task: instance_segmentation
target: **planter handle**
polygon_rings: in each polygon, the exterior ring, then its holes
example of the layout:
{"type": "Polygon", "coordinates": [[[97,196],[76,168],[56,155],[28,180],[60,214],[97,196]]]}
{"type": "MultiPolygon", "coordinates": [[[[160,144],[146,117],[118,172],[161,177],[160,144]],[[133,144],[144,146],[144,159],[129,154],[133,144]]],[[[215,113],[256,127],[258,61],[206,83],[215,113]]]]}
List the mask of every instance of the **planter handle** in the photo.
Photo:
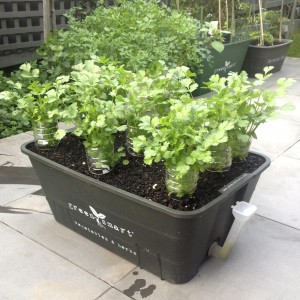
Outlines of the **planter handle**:
{"type": "Polygon", "coordinates": [[[219,246],[217,242],[214,242],[211,246],[207,255],[222,259],[226,259],[234,245],[240,232],[242,228],[249,219],[253,216],[257,209],[257,207],[251,204],[244,201],[240,201],[242,202],[237,202],[235,206],[232,206],[232,212],[235,218],[231,228],[223,246],[219,246]]]}

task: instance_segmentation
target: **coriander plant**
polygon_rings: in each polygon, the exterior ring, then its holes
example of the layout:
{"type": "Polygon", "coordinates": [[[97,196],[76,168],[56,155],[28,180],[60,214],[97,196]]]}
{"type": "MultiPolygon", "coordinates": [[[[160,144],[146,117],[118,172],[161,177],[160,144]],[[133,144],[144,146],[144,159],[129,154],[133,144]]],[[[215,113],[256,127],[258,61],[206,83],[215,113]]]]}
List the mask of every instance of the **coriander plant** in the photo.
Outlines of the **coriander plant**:
{"type": "Polygon", "coordinates": [[[129,82],[124,88],[127,92],[125,97],[121,97],[117,98],[118,101],[122,101],[125,105],[126,109],[126,118],[128,127],[127,134],[127,148],[130,154],[135,155],[135,153],[132,148],[132,139],[142,133],[142,131],[138,126],[141,117],[147,115],[156,116],[163,116],[168,113],[170,104],[170,99],[178,98],[183,95],[187,95],[197,88],[197,86],[191,78],[194,74],[186,67],[179,67],[168,69],[164,63],[160,62],[152,69],[147,71],[140,71],[136,73],[133,80],[129,82]]]}
{"type": "Polygon", "coordinates": [[[8,136],[30,130],[30,121],[21,111],[17,110],[18,99],[22,98],[25,94],[29,92],[28,86],[39,77],[39,71],[35,67],[33,63],[27,63],[20,66],[19,70],[14,72],[9,76],[5,76],[1,71],[0,75],[0,138],[8,137],[8,136]]]}
{"type": "Polygon", "coordinates": [[[122,125],[119,121],[124,112],[124,107],[119,104],[121,103],[115,103],[111,100],[92,99],[88,97],[79,109],[80,114],[81,112],[85,116],[76,120],[76,128],[73,132],[73,134],[83,137],[88,159],[92,159],[93,166],[89,166],[92,173],[96,170],[100,170],[100,174],[106,174],[123,155],[121,147],[115,154],[114,149],[114,145],[115,135],[118,131],[122,131],[126,130],[126,125],[122,125]]]}
{"type": "MultiPolygon", "coordinates": [[[[71,81],[68,86],[68,97],[72,99],[71,104],[61,111],[61,116],[66,120],[73,120],[76,126],[73,134],[83,137],[88,159],[94,167],[94,170],[90,167],[91,172],[98,170],[101,174],[107,173],[120,157],[123,156],[122,149],[118,149],[117,153],[114,152],[114,145],[115,135],[118,131],[122,131],[126,130],[126,125],[124,125],[125,116],[124,105],[120,102],[115,101],[116,97],[120,96],[124,93],[123,86],[125,84],[126,78],[131,76],[131,73],[124,70],[124,68],[109,64],[106,59],[100,57],[100,60],[88,60],[81,64],[74,66],[74,70],[71,74],[71,81]]],[[[61,138],[67,133],[63,130],[58,130],[56,137],[61,138]]]]}
{"type": "MultiPolygon", "coordinates": [[[[179,184],[177,184],[176,195],[180,197],[186,194],[192,194],[191,185],[187,186],[186,176],[190,170],[204,171],[207,164],[213,161],[209,147],[215,146],[226,141],[227,137],[226,132],[231,126],[229,122],[221,122],[214,128],[209,128],[207,125],[209,114],[207,107],[196,101],[184,102],[178,101],[174,101],[170,108],[168,115],[161,117],[156,116],[154,117],[146,116],[142,117],[139,127],[152,137],[150,139],[145,135],[141,135],[134,139],[133,143],[135,151],[139,151],[142,147],[144,150],[144,163],[150,165],[154,162],[164,161],[166,169],[172,169],[172,180],[179,180],[179,184]]],[[[172,182],[167,180],[166,185],[169,192],[173,193],[172,182]]]]}
{"type": "Polygon", "coordinates": [[[230,113],[234,122],[234,127],[229,133],[230,143],[233,149],[233,155],[242,158],[247,154],[249,154],[242,149],[242,153],[239,153],[240,145],[250,146],[251,138],[256,138],[256,131],[259,125],[265,122],[269,119],[275,117],[278,110],[285,110],[292,109],[292,107],[288,102],[284,105],[280,106],[276,104],[275,98],[286,95],[287,89],[295,80],[283,78],[278,79],[276,89],[266,89],[262,87],[266,84],[266,80],[272,76],[270,72],[273,67],[264,67],[264,74],[255,74],[256,80],[250,81],[246,72],[242,71],[240,74],[231,72],[227,78],[222,78],[217,75],[213,75],[207,85],[216,94],[211,97],[214,99],[218,99],[222,102],[226,101],[232,108],[230,113]]]}
{"type": "Polygon", "coordinates": [[[58,144],[54,137],[57,128],[57,124],[60,117],[60,111],[63,104],[63,99],[65,92],[65,83],[69,80],[69,76],[60,76],[52,83],[45,83],[41,84],[39,81],[35,81],[28,86],[30,92],[18,100],[18,109],[20,110],[15,113],[19,115],[19,111],[32,123],[35,143],[36,147],[45,149],[50,149],[58,144]]]}
{"type": "Polygon", "coordinates": [[[62,107],[63,103],[62,99],[63,99],[65,91],[65,87],[64,83],[69,82],[69,76],[60,76],[52,83],[45,83],[41,84],[39,81],[35,81],[28,86],[29,93],[25,94],[23,97],[18,100],[18,107],[27,118],[34,124],[40,123],[45,125],[50,124],[57,123],[60,117],[60,111],[62,107]]]}

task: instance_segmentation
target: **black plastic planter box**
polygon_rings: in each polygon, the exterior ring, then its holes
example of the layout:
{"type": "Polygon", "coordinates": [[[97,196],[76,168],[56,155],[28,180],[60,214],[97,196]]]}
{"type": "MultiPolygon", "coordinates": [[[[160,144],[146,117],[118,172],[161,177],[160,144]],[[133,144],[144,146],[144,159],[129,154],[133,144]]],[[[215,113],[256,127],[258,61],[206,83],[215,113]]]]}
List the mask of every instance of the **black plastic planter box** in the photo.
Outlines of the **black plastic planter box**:
{"type": "Polygon", "coordinates": [[[196,76],[195,81],[198,83],[199,87],[196,91],[192,92],[194,96],[199,96],[209,92],[210,90],[206,88],[203,88],[204,84],[202,83],[208,82],[210,77],[214,74],[218,74],[222,77],[227,77],[230,72],[240,72],[242,68],[247,51],[248,47],[250,43],[250,40],[243,40],[224,44],[224,50],[220,53],[215,50],[216,49],[211,48],[212,56],[212,60],[211,64],[206,61],[203,62],[203,73],[196,76]]]}
{"type": "Polygon", "coordinates": [[[275,68],[270,72],[274,73],[280,71],[287,55],[289,47],[293,40],[282,40],[283,43],[272,46],[261,46],[249,45],[249,47],[244,61],[243,70],[245,70],[251,78],[255,77],[255,73],[263,73],[264,67],[268,66],[272,66],[275,68]]]}
{"type": "Polygon", "coordinates": [[[22,145],[22,152],[29,156],[34,169],[38,177],[55,218],[59,222],[109,250],[151,272],[163,279],[173,283],[185,283],[195,276],[201,263],[207,259],[208,250],[214,241],[218,241],[222,246],[233,222],[232,207],[237,201],[249,201],[262,171],[269,167],[270,161],[266,156],[264,164],[251,174],[245,173],[240,176],[222,188],[220,196],[202,208],[189,212],[177,211],[145,199],[96,180],[53,162],[27,149],[27,143],[22,145]]]}

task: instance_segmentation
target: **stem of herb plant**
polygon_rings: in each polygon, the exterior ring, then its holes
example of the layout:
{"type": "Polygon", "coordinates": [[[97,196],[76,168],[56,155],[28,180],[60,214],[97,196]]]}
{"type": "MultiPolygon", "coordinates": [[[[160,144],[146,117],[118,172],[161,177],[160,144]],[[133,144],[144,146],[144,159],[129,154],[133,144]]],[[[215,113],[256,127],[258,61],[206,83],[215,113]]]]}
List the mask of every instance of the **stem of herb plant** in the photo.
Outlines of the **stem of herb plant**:
{"type": "Polygon", "coordinates": [[[219,12],[219,30],[222,30],[222,26],[221,13],[221,0],[219,0],[218,2],[219,6],[218,4],[219,12]]]}
{"type": "Polygon", "coordinates": [[[280,24],[279,29],[279,42],[281,42],[282,38],[282,24],[283,12],[284,0],[282,0],[281,3],[280,17],[280,21],[279,26],[280,24]]]}
{"type": "Polygon", "coordinates": [[[235,36],[235,6],[234,8],[235,3],[234,0],[232,0],[232,25],[231,23],[232,29],[231,40],[232,42],[232,37],[235,36]]]}
{"type": "Polygon", "coordinates": [[[263,25],[262,4],[262,0],[258,0],[259,8],[260,25],[260,46],[264,46],[264,30],[263,25]]]}
{"type": "Polygon", "coordinates": [[[225,4],[226,16],[226,29],[228,32],[229,25],[228,27],[229,23],[229,11],[228,4],[228,0],[225,0],[225,4]]]}
{"type": "Polygon", "coordinates": [[[200,21],[202,25],[203,23],[203,11],[204,7],[202,5],[200,8],[200,21]]]}

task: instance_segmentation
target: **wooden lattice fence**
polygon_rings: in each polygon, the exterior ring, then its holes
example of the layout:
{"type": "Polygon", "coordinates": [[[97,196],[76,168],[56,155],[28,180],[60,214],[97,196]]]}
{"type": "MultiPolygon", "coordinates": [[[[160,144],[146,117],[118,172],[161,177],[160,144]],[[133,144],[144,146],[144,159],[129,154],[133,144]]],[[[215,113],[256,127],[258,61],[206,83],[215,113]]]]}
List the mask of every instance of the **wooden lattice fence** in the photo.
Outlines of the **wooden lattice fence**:
{"type": "MultiPolygon", "coordinates": [[[[44,33],[52,29],[51,22],[51,15],[52,17],[53,23],[57,29],[65,28],[67,25],[67,21],[64,15],[66,11],[72,7],[76,6],[83,1],[69,0],[54,0],[53,5],[48,7],[48,13],[43,10],[44,7],[43,2],[45,3],[51,0],[0,0],[0,68],[17,65],[34,58],[36,48],[44,41],[44,33]]],[[[86,1],[87,7],[92,7],[95,3],[95,1],[86,1]]]]}

